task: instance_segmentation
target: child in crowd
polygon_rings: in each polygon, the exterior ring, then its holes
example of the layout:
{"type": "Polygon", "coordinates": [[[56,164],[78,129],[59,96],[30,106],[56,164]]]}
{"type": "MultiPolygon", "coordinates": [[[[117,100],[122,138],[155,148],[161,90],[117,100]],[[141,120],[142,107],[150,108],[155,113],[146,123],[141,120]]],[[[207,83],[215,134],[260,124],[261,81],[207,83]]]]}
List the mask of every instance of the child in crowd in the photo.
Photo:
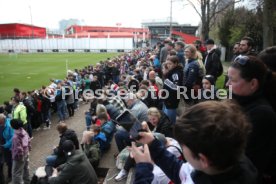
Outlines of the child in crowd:
{"type": "Polygon", "coordinates": [[[210,75],[207,75],[203,77],[202,82],[202,88],[200,92],[198,97],[198,101],[201,102],[208,100],[216,100],[218,99],[216,93],[217,89],[216,91],[215,84],[215,80],[214,76],[210,75]]]}
{"type": "Polygon", "coordinates": [[[251,127],[244,115],[238,106],[227,101],[218,102],[214,101],[207,101],[195,105],[188,109],[178,120],[175,127],[175,137],[182,147],[185,159],[188,161],[185,163],[167,150],[165,148],[158,139],[156,139],[152,133],[140,132],[141,139],[138,141],[145,144],[143,150],[139,149],[133,142],[132,144],[131,153],[137,163],[136,168],[135,183],[151,183],[154,177],[152,173],[153,167],[151,160],[162,169],[167,176],[175,183],[193,183],[202,184],[208,183],[213,184],[230,183],[245,184],[243,183],[253,184],[257,183],[257,170],[250,161],[244,154],[247,138],[251,127]]]}
{"type": "Polygon", "coordinates": [[[111,142],[114,134],[116,130],[115,124],[110,120],[109,119],[107,115],[107,113],[100,113],[97,117],[98,121],[99,120],[101,124],[101,132],[105,134],[106,138],[107,142],[106,140],[105,151],[110,148],[111,142]]]}
{"type": "Polygon", "coordinates": [[[15,119],[11,120],[11,126],[15,131],[14,130],[14,135],[12,139],[12,161],[13,159],[12,168],[12,184],[30,183],[29,172],[29,152],[31,148],[30,142],[30,138],[27,132],[24,130],[22,121],[18,119],[15,119]]]}
{"type": "Polygon", "coordinates": [[[84,131],[83,133],[82,144],[82,148],[87,157],[94,169],[98,167],[99,162],[101,154],[100,147],[99,143],[93,141],[93,132],[91,131],[84,131]]]}
{"type": "Polygon", "coordinates": [[[101,154],[107,150],[107,139],[104,133],[100,131],[102,130],[101,129],[100,127],[96,125],[92,125],[91,128],[92,131],[94,135],[93,140],[95,142],[99,143],[100,147],[101,154]]]}

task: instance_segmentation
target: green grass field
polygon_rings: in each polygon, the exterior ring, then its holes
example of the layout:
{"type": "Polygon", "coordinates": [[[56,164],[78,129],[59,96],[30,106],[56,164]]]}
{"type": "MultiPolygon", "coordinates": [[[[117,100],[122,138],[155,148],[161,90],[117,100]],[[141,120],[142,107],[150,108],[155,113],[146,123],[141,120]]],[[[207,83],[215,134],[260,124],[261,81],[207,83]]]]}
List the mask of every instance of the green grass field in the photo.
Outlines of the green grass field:
{"type": "Polygon", "coordinates": [[[68,62],[68,69],[82,68],[87,65],[94,64],[102,60],[113,57],[117,55],[117,53],[91,53],[87,54],[81,53],[72,53],[70,54],[66,53],[62,54],[57,54],[1,54],[0,57],[0,104],[3,104],[3,102],[9,100],[13,93],[13,88],[17,87],[18,88],[23,91],[31,90],[40,88],[43,85],[49,85],[49,78],[63,79],[66,75],[66,59],[68,62]]]}
{"type": "Polygon", "coordinates": [[[227,72],[229,65],[230,67],[230,62],[222,62],[224,70],[223,74],[218,78],[216,83],[216,87],[219,89],[223,88],[225,79],[225,75],[227,72]]]}

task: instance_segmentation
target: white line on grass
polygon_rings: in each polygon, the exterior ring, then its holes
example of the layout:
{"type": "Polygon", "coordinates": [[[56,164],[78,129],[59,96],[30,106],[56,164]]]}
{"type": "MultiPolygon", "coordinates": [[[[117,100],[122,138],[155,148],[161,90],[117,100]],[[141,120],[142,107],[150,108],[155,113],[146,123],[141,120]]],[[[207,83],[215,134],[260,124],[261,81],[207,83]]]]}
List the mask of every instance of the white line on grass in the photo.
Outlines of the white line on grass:
{"type": "Polygon", "coordinates": [[[57,76],[59,74],[55,73],[48,73],[48,75],[53,76],[57,76]]]}

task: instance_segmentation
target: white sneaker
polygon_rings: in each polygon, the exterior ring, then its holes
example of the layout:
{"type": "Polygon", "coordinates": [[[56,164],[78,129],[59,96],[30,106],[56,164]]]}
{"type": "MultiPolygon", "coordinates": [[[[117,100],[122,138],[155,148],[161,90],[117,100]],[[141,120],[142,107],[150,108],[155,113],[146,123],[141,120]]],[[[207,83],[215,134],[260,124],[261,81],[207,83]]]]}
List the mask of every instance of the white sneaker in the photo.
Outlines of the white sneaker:
{"type": "Polygon", "coordinates": [[[46,130],[50,129],[50,126],[46,127],[48,126],[44,126],[44,128],[42,129],[46,130]]]}
{"type": "Polygon", "coordinates": [[[126,170],[122,169],[115,178],[115,181],[120,181],[124,179],[128,176],[128,172],[126,170]]]}
{"type": "Polygon", "coordinates": [[[41,130],[41,127],[39,127],[33,130],[37,131],[41,130]]]}

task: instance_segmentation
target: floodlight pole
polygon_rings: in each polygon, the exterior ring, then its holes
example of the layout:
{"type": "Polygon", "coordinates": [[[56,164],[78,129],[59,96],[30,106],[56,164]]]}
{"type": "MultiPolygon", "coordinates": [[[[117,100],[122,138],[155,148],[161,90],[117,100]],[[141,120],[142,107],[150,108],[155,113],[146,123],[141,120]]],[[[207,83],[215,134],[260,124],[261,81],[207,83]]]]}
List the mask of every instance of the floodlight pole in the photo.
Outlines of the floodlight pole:
{"type": "Polygon", "coordinates": [[[31,21],[32,31],[32,38],[34,38],[34,30],[32,29],[34,29],[33,25],[32,16],[31,6],[29,6],[30,14],[31,21]]]}
{"type": "Polygon", "coordinates": [[[170,32],[169,36],[171,39],[172,33],[172,6],[173,0],[170,0],[170,32]]]}

